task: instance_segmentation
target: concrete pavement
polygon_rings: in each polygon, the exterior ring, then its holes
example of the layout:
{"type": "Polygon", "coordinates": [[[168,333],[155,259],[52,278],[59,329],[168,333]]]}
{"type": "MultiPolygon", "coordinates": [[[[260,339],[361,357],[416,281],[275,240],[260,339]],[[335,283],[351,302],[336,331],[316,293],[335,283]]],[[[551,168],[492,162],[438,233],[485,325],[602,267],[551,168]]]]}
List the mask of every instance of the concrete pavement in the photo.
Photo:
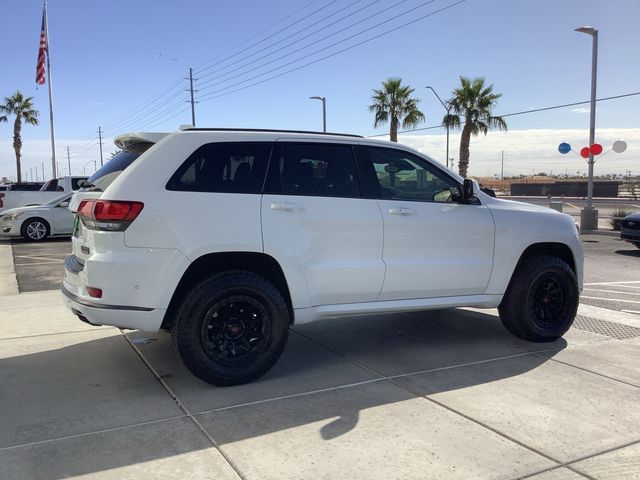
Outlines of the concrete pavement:
{"type": "Polygon", "coordinates": [[[561,340],[546,344],[532,344],[513,337],[502,328],[494,310],[469,309],[328,321],[294,328],[286,352],[273,370],[256,382],[237,387],[217,388],[196,380],[174,356],[166,333],[123,332],[112,327],[94,328],[81,323],[65,309],[58,291],[0,294],[0,479],[118,478],[199,479],[433,478],[530,479],[631,479],[640,477],[640,382],[640,316],[581,305],[576,326],[561,340]]]}

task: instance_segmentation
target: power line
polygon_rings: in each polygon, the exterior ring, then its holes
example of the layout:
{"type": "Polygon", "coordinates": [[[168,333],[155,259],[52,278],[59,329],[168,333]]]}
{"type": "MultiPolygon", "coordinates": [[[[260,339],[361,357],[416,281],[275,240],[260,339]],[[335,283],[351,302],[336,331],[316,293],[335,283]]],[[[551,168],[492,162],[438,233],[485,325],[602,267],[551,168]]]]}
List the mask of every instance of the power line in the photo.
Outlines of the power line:
{"type": "MultiPolygon", "coordinates": [[[[436,1],[437,0],[429,0],[419,5],[393,17],[385,20],[329,45],[324,46],[314,51],[296,59],[237,83],[217,90],[222,91],[276,71],[310,57],[311,56],[343,43],[400,17],[408,14],[417,9],[422,8],[436,1]]],[[[289,57],[294,54],[354,27],[406,2],[408,0],[401,0],[398,2],[380,11],[319,39],[268,62],[253,68],[242,74],[245,75],[282,59],[289,57]]],[[[220,83],[225,83],[222,81],[214,84],[208,87],[201,88],[201,90],[207,90],[220,83]]]]}
{"type": "MultiPolygon", "coordinates": [[[[586,101],[570,103],[535,109],[527,110],[500,115],[502,117],[506,117],[538,112],[545,111],[590,103],[590,100],[586,101]]],[[[596,102],[604,101],[639,95],[640,95],[640,91],[597,99],[596,102]]],[[[400,131],[397,133],[409,133],[417,131],[420,131],[443,128],[443,124],[400,131]]],[[[366,138],[369,138],[387,136],[388,133],[371,135],[366,138]]]]}
{"type": "MultiPolygon", "coordinates": [[[[363,0],[358,0],[350,4],[293,33],[289,36],[281,39],[225,66],[202,76],[201,78],[205,78],[227,69],[232,66],[261,52],[267,50],[276,45],[291,38],[328,19],[361,2],[363,0]]],[[[207,84],[222,76],[226,76],[234,72],[259,61],[283,50],[325,29],[330,28],[326,26],[315,30],[302,37],[287,44],[281,47],[276,51],[264,55],[230,71],[221,74],[200,84],[207,84]]],[[[329,26],[333,26],[362,11],[381,1],[382,0],[376,0],[361,8],[342,17],[329,26]]],[[[288,56],[300,50],[296,50],[285,55],[288,56]]],[[[403,0],[395,5],[396,6],[409,0],[403,0]]],[[[329,37],[325,37],[317,41],[321,41],[329,37]]],[[[275,61],[284,57],[278,57],[275,61]]],[[[314,45],[313,43],[306,46],[314,45]]]]}
{"type": "Polygon", "coordinates": [[[196,68],[196,73],[200,73],[205,71],[231,58],[236,55],[256,46],[265,41],[286,30],[308,18],[318,12],[324,9],[337,2],[339,0],[332,0],[327,4],[317,9],[298,20],[292,23],[263,39],[243,49],[238,52],[208,66],[202,69],[196,68]]]}
{"type": "MultiPolygon", "coordinates": [[[[224,88],[211,93],[207,96],[199,98],[201,102],[210,100],[231,94],[288,74],[327,59],[382,37],[400,29],[449,9],[465,2],[467,0],[458,0],[458,1],[415,19],[371,37],[348,47],[342,49],[281,73],[236,89],[228,92],[215,95],[218,93],[251,80],[249,79],[224,88]]],[[[277,68],[278,69],[300,60],[300,59],[277,68]]],[[[252,78],[256,78],[265,74],[264,73],[252,78]]],[[[353,38],[355,35],[348,38],[353,38]]],[[[324,47],[321,51],[326,49],[324,47]]]]}

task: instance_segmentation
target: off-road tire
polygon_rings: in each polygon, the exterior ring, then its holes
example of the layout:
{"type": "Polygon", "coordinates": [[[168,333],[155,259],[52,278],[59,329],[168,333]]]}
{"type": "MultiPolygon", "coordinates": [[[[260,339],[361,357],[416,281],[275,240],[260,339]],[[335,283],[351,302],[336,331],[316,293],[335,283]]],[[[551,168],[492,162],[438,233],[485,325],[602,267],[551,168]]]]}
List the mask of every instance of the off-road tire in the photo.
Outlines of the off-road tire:
{"type": "Polygon", "coordinates": [[[198,378],[208,383],[221,386],[235,385],[252,381],[267,372],[278,360],[287,342],[290,319],[290,313],[282,294],[266,279],[254,273],[241,271],[229,271],[213,275],[201,281],[184,298],[178,308],[172,332],[172,342],[179,356],[190,371],[198,378]],[[242,356],[236,356],[235,344],[240,345],[239,349],[247,349],[242,356]],[[259,318],[260,327],[255,328],[254,318],[259,318]],[[243,341],[234,335],[244,331],[243,341]],[[256,343],[249,350],[247,346],[253,339],[256,343]],[[245,309],[252,313],[240,313],[245,309]]]}
{"type": "Polygon", "coordinates": [[[540,342],[552,341],[560,337],[571,327],[577,311],[579,300],[579,291],[575,273],[565,261],[553,256],[539,254],[527,257],[514,273],[505,295],[499,307],[500,319],[507,330],[516,336],[529,341],[540,342]]]}
{"type": "Polygon", "coordinates": [[[26,220],[22,223],[21,230],[21,236],[26,240],[32,242],[37,242],[42,241],[49,237],[50,233],[50,226],[48,222],[44,219],[39,217],[33,217],[26,220]],[[39,231],[42,231],[42,226],[44,229],[43,236],[37,237],[35,229],[38,228],[39,231]],[[41,227],[36,227],[37,224],[41,227]]]}

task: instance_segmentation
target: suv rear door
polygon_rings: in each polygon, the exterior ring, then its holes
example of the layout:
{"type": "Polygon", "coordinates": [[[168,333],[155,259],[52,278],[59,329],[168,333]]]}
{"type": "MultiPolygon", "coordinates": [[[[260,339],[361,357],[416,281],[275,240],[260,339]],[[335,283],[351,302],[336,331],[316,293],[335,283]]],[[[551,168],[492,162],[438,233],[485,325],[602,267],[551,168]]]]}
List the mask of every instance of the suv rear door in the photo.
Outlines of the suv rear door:
{"type": "MultiPolygon", "coordinates": [[[[374,301],[382,288],[385,269],[382,257],[383,226],[381,213],[375,200],[361,198],[352,145],[337,143],[296,142],[279,140],[271,159],[262,201],[262,226],[264,252],[280,260],[290,282],[306,283],[308,305],[293,305],[297,308],[322,305],[374,301]]],[[[291,295],[299,299],[301,295],[291,295]]]]}

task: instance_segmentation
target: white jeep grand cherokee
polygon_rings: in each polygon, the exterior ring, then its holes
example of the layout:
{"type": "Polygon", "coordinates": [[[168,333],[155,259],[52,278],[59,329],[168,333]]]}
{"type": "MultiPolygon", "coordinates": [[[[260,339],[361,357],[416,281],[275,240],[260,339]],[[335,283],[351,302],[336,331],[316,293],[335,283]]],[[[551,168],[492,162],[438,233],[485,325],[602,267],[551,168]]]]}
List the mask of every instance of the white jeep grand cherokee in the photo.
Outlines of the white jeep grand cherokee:
{"type": "Polygon", "coordinates": [[[285,348],[289,326],[326,318],[468,306],[499,309],[501,321],[512,334],[530,341],[550,341],[566,333],[576,314],[583,277],[583,255],[577,230],[571,217],[549,209],[488,197],[474,182],[462,179],[432,160],[406,146],[354,136],[303,132],[192,128],[168,134],[128,134],[115,141],[128,157],[118,168],[104,165],[111,180],[100,182],[100,170],[93,185],[79,194],[72,255],[65,262],[66,276],[61,289],[70,308],[84,322],[150,331],[171,330],[176,348],[187,367],[200,379],[218,385],[238,384],[255,379],[272,367],[285,348]]]}

